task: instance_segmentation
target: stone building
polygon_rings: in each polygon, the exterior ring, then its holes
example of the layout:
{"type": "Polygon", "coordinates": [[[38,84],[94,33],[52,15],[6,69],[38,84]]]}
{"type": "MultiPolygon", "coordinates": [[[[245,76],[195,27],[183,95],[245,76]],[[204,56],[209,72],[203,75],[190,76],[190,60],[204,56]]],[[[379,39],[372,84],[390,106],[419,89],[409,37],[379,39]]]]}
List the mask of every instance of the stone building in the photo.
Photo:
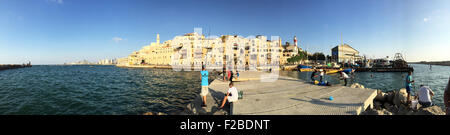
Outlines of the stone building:
{"type": "Polygon", "coordinates": [[[361,57],[359,55],[359,51],[358,51],[347,44],[342,44],[344,45],[339,45],[331,49],[332,53],[332,61],[339,63],[353,63],[356,61],[361,59],[361,57]]]}

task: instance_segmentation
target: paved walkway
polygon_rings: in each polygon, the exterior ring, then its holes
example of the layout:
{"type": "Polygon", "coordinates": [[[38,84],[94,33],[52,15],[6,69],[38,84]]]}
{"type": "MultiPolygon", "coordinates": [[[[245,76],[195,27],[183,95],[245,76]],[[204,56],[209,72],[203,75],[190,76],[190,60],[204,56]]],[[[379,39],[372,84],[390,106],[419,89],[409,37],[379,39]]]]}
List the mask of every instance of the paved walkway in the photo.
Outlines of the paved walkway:
{"type": "MultiPolygon", "coordinates": [[[[319,86],[304,82],[300,80],[283,76],[278,76],[278,79],[265,72],[242,72],[239,79],[235,83],[235,87],[240,91],[244,92],[243,98],[234,104],[233,113],[235,115],[358,115],[368,107],[372,105],[373,98],[376,96],[376,90],[368,89],[360,89],[341,86],[319,86]],[[258,76],[263,76],[267,79],[274,79],[277,81],[271,82],[262,82],[258,76]],[[331,95],[335,100],[328,100],[331,95]]],[[[209,85],[210,93],[208,96],[208,108],[195,107],[199,110],[203,110],[203,114],[213,114],[217,112],[217,108],[220,104],[224,95],[228,89],[228,82],[225,82],[220,79],[216,79],[209,85]]]]}

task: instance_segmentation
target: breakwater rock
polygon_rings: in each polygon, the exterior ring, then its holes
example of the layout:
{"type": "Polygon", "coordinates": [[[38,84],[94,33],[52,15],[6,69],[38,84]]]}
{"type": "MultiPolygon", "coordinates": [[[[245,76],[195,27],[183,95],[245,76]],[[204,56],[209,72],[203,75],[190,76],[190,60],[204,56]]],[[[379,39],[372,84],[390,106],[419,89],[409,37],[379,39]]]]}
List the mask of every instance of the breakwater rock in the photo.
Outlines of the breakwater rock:
{"type": "MultiPolygon", "coordinates": [[[[438,106],[423,107],[419,104],[416,105],[418,106],[411,106],[411,104],[407,103],[407,99],[408,99],[406,90],[407,89],[403,88],[402,89],[393,91],[383,92],[381,90],[377,90],[377,95],[374,99],[373,108],[365,111],[366,112],[361,113],[361,115],[445,115],[445,112],[438,106]]],[[[411,97],[412,101],[413,97],[411,97]]]]}

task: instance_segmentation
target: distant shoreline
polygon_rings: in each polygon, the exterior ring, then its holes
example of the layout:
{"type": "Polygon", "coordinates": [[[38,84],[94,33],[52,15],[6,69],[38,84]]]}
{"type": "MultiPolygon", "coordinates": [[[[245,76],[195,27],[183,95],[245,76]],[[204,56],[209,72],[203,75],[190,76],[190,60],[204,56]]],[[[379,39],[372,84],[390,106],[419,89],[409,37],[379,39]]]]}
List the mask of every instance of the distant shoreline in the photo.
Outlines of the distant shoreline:
{"type": "Polygon", "coordinates": [[[424,61],[420,62],[409,62],[409,64],[421,64],[434,65],[449,66],[450,66],[450,61],[437,61],[429,62],[424,61]]]}

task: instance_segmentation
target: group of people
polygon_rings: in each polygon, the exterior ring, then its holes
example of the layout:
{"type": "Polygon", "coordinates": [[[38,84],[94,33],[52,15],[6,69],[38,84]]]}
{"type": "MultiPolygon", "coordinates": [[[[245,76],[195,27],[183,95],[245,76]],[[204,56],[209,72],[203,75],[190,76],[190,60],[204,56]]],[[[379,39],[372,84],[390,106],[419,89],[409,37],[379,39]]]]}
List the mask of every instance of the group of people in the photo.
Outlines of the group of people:
{"type": "MultiPolygon", "coordinates": [[[[227,71],[228,76],[227,80],[229,80],[230,81],[229,86],[229,88],[226,94],[220,107],[218,108],[222,109],[225,105],[227,102],[230,106],[230,115],[232,112],[232,103],[237,101],[238,99],[238,91],[236,87],[234,87],[233,78],[233,72],[231,71],[227,71]]],[[[209,93],[209,89],[208,88],[209,84],[208,79],[209,73],[203,65],[201,73],[201,84],[202,86],[200,96],[201,94],[202,100],[203,102],[202,107],[207,107],[206,98],[207,94],[209,93]]],[[[225,79],[225,69],[224,71],[224,81],[225,79]]],[[[239,76],[239,72],[237,72],[236,75],[239,76]]]]}
{"type": "MultiPolygon", "coordinates": [[[[420,87],[417,92],[416,90],[416,95],[413,97],[418,100],[418,103],[422,106],[426,107],[433,106],[432,98],[435,94],[433,90],[428,86],[422,85],[420,85],[420,87]]],[[[412,77],[412,71],[410,71],[406,77],[405,85],[408,99],[407,98],[407,103],[411,103],[411,98],[410,96],[412,91],[413,85],[415,82],[412,77]]],[[[444,90],[444,103],[446,108],[445,110],[447,115],[450,115],[450,90],[449,92],[450,86],[450,77],[447,85],[444,90]]]]}

